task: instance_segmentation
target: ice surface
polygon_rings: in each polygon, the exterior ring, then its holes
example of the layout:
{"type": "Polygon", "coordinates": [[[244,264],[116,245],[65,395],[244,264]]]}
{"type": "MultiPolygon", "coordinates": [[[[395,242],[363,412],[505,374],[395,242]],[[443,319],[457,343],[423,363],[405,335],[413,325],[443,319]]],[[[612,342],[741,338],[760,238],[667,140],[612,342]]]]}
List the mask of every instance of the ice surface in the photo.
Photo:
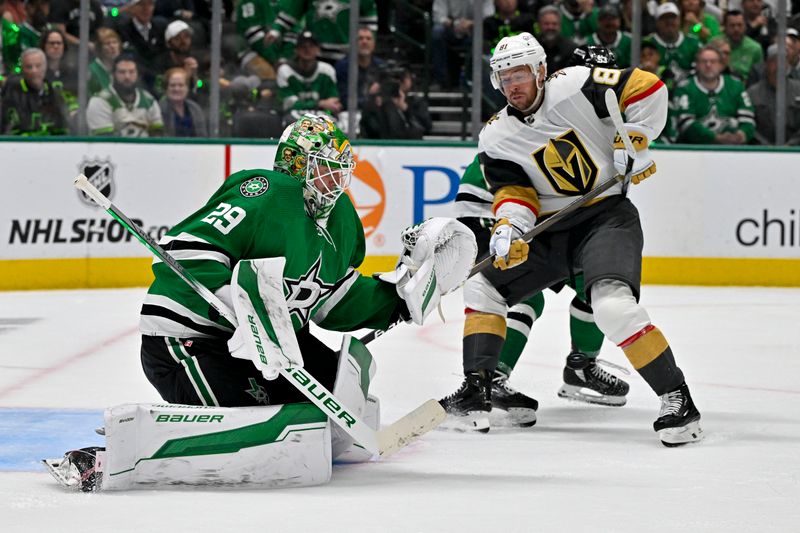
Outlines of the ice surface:
{"type": "MultiPolygon", "coordinates": [[[[185,490],[87,494],[67,492],[58,486],[35,460],[101,441],[94,433],[104,407],[125,402],[150,402],[160,400],[139,369],[137,322],[143,289],[0,293],[0,532],[170,531],[215,532],[224,530],[362,532],[675,532],[800,532],[800,334],[800,289],[666,287],[645,286],[642,301],[671,344],[703,417],[704,443],[673,449],[662,447],[651,427],[659,402],[638,374],[627,377],[631,384],[628,406],[617,408],[571,403],[556,397],[569,340],[567,307],[572,294],[547,294],[547,306],[509,383],[540,400],[539,423],[528,429],[495,428],[487,435],[436,431],[383,462],[335,467],[332,483],[315,488],[266,491],[185,490]]],[[[384,424],[395,420],[425,400],[449,394],[460,385],[461,303],[458,293],[445,299],[446,325],[432,315],[424,328],[402,325],[369,345],[379,364],[373,391],[380,397],[384,424]]],[[[601,357],[630,368],[621,350],[606,342],[601,357]]],[[[325,333],[332,346],[339,336],[325,333]]]]}

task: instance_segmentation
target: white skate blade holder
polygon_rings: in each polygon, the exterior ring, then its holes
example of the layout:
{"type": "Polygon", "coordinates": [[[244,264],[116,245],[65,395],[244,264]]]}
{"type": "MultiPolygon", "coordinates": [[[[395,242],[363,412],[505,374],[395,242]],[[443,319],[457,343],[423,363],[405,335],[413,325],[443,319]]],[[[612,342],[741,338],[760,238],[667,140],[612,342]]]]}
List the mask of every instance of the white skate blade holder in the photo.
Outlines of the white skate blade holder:
{"type": "Polygon", "coordinates": [[[669,447],[675,447],[694,442],[698,442],[704,438],[703,432],[699,424],[699,420],[695,420],[684,426],[672,428],[666,428],[658,431],[659,436],[663,445],[669,447]]]}
{"type": "Polygon", "coordinates": [[[618,407],[626,405],[626,396],[615,396],[603,395],[589,388],[571,385],[564,383],[558,393],[558,396],[566,399],[593,404],[612,406],[618,407]]]}

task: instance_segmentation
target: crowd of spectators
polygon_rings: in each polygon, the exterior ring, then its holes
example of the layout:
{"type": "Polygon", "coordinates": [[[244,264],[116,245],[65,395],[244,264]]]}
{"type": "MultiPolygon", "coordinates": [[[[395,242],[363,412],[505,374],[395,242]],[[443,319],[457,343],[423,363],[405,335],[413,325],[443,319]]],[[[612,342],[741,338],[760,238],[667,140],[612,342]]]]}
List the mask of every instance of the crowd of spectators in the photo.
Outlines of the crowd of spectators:
{"type": "MultiPolygon", "coordinates": [[[[348,57],[350,0],[224,0],[220,80],[219,137],[276,138],[300,114],[311,111],[328,114],[346,128],[350,61],[357,61],[357,137],[383,139],[421,139],[434,129],[426,96],[431,91],[470,91],[474,3],[466,0],[360,0],[356,58],[348,57]],[[430,65],[397,53],[382,57],[379,51],[399,50],[386,17],[408,24],[408,7],[430,12],[430,65]],[[421,88],[418,78],[422,72],[431,84],[421,88]]],[[[79,110],[78,67],[80,0],[0,0],[2,62],[0,66],[0,134],[29,136],[77,134],[83,118],[90,135],[204,137],[210,135],[209,97],[211,16],[210,2],[203,0],[89,0],[88,105],[79,110]]],[[[614,52],[619,69],[630,66],[633,55],[640,56],[638,67],[657,74],[672,93],[670,123],[658,141],[703,144],[774,144],[778,51],[774,0],[674,0],[482,0],[484,60],[503,37],[525,31],[534,33],[546,51],[548,73],[566,67],[573,50],[581,44],[602,45],[614,52]],[[643,39],[638,54],[632,54],[633,2],[641,2],[643,39]]],[[[800,144],[800,34],[795,28],[800,0],[790,4],[789,28],[785,38],[787,69],[785,116],[787,144],[800,144]]],[[[486,91],[487,106],[502,105],[502,100],[486,91]]]]}

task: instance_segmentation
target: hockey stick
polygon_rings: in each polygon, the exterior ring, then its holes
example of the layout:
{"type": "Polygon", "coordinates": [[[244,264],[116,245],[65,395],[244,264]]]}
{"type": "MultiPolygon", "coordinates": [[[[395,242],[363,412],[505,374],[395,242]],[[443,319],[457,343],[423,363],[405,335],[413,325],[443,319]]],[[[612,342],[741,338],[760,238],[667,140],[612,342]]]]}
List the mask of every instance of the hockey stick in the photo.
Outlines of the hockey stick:
{"type": "MultiPolygon", "coordinates": [[[[584,195],[577,198],[520,237],[525,243],[530,243],[534,238],[554,225],[590,201],[596,198],[621,181],[623,182],[623,195],[625,194],[630,178],[630,174],[636,153],[632,143],[628,137],[615,93],[612,89],[608,89],[604,96],[607,109],[613,124],[625,147],[629,157],[626,166],[626,176],[617,175],[605,181],[584,195]]],[[[478,274],[488,268],[493,262],[495,256],[487,255],[473,266],[469,274],[468,278],[478,274]]],[[[360,341],[366,344],[376,339],[403,321],[399,319],[383,330],[374,330],[361,337],[360,341]]]]}
{"type": "MultiPolygon", "coordinates": [[[[285,378],[335,423],[371,453],[382,456],[388,455],[402,448],[415,438],[437,427],[445,419],[445,412],[439,403],[432,399],[427,401],[388,427],[378,431],[374,430],[352,412],[317,380],[302,368],[289,368],[281,367],[280,373],[285,378]]],[[[122,212],[81,174],[74,181],[74,185],[88,196],[108,213],[128,231],[132,234],[221,315],[235,327],[238,323],[235,314],[229,307],[185,269],[151,237],[122,212]]]]}
{"type": "Polygon", "coordinates": [[[626,197],[628,187],[630,183],[630,176],[633,164],[636,157],[636,151],[626,131],[616,95],[612,89],[607,89],[604,95],[606,107],[613,124],[625,148],[628,158],[626,165],[626,174],[622,189],[622,195],[626,197]]]}

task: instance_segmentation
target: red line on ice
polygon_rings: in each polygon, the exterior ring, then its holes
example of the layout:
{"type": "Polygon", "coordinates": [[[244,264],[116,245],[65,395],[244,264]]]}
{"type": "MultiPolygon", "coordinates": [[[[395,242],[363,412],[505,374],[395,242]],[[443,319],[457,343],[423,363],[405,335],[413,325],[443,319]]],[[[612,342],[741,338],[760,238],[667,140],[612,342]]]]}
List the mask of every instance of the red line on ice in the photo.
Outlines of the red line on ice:
{"type": "Polygon", "coordinates": [[[53,366],[40,369],[36,372],[5,388],[0,390],[0,398],[2,398],[60,370],[77,361],[93,355],[99,351],[114,344],[126,337],[138,331],[138,327],[128,329],[117,334],[61,361],[53,366]]]}

